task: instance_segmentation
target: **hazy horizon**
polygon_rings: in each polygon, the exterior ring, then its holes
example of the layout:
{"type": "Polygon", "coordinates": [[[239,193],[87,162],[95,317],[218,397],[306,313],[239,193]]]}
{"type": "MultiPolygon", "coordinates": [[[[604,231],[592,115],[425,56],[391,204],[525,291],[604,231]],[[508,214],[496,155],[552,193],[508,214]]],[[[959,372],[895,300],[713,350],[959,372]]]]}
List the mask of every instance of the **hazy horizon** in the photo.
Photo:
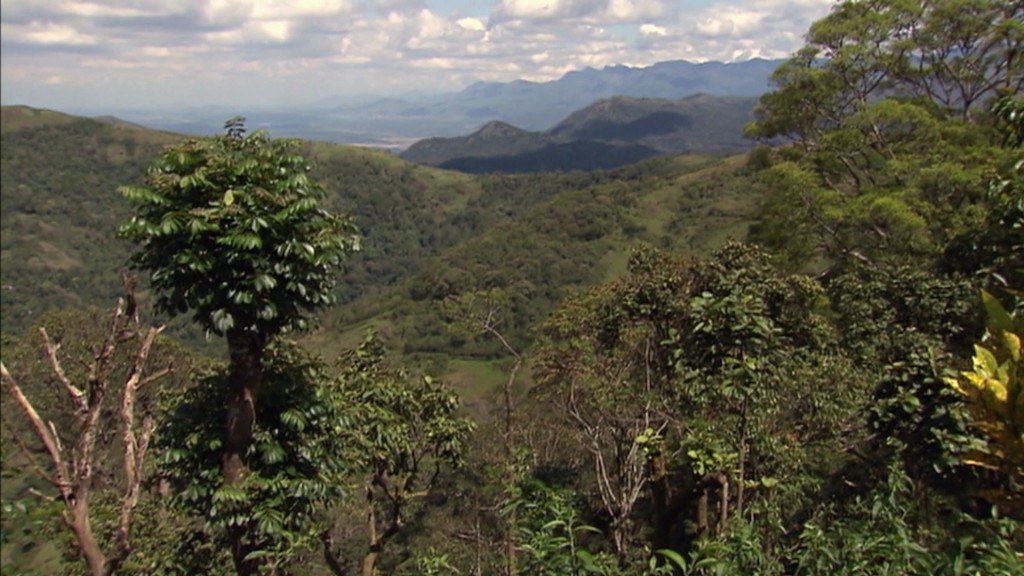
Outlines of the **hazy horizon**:
{"type": "Polygon", "coordinates": [[[643,66],[670,60],[733,62],[759,58],[784,58],[801,46],[809,23],[827,13],[833,0],[502,0],[486,3],[452,0],[138,0],[129,7],[115,0],[4,0],[2,15],[0,102],[80,112],[153,111],[223,106],[259,110],[315,106],[387,97],[455,92],[477,81],[554,80],[573,70],[614,65],[643,66]]]}

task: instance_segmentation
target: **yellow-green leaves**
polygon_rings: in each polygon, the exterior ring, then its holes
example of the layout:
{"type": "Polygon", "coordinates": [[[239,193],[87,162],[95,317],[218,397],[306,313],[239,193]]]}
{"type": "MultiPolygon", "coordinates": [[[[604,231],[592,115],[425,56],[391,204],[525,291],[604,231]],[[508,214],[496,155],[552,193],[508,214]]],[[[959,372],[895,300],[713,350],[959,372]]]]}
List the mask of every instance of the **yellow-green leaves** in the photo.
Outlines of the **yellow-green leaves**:
{"type": "MultiPolygon", "coordinates": [[[[1014,484],[1024,482],[1024,367],[1022,341],[1024,330],[1024,319],[1018,314],[1010,314],[992,294],[983,291],[982,296],[989,315],[988,331],[982,343],[976,346],[972,369],[961,373],[960,377],[947,379],[948,384],[965,396],[976,428],[984,434],[987,440],[987,447],[967,453],[963,459],[965,463],[1006,473],[1014,484]]],[[[987,492],[985,496],[1008,511],[1019,513],[1024,512],[1024,499],[1012,490],[987,492]]]]}

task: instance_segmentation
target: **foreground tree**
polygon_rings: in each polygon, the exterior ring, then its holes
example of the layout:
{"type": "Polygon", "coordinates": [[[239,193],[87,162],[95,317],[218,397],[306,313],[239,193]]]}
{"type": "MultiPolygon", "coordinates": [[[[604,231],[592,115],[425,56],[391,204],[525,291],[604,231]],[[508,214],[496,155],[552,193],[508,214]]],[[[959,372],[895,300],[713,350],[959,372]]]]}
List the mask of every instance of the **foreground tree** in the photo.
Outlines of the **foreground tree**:
{"type": "Polygon", "coordinates": [[[0,361],[0,378],[44,448],[50,464],[44,465],[36,460],[23,438],[15,434],[15,440],[23,449],[37,475],[56,489],[57,498],[63,505],[62,520],[74,534],[78,549],[92,576],[107,576],[116,572],[132,552],[131,531],[141,492],[144,468],[156,422],[153,406],[148,403],[140,411],[137,406],[138,391],[171,373],[170,365],[154,371],[149,369],[150,354],[163,326],[141,328],[133,290],[126,281],[127,295],[118,301],[102,341],[89,360],[84,383],[76,383],[67,374],[60,353],[61,344],[53,341],[45,328],[39,329],[47,362],[58,384],[72,406],[71,430],[58,430],[52,420],[46,422],[4,363],[0,361]],[[116,415],[123,450],[121,472],[123,480],[113,538],[106,551],[101,538],[94,531],[96,511],[92,508],[92,493],[103,465],[104,441],[100,438],[105,428],[104,416],[112,410],[107,400],[109,392],[119,392],[116,415]],[[119,356],[129,345],[131,358],[127,367],[119,366],[119,356]],[[61,436],[74,439],[70,450],[63,445],[61,436]]]}
{"type": "MultiPolygon", "coordinates": [[[[470,420],[459,416],[459,398],[444,385],[429,378],[415,379],[403,370],[388,369],[384,364],[385,349],[378,337],[371,335],[362,345],[342,358],[343,370],[338,386],[344,404],[350,407],[353,418],[344,437],[344,443],[349,446],[352,460],[359,463],[361,488],[365,497],[366,539],[360,570],[361,576],[372,576],[378,572],[378,563],[388,544],[401,532],[417,509],[418,504],[426,501],[437,489],[442,468],[459,468],[463,464],[467,440],[474,426],[470,420]]],[[[345,576],[343,562],[335,550],[332,531],[324,531],[321,535],[328,567],[338,576],[345,576]]]]}
{"type": "MultiPolygon", "coordinates": [[[[358,238],[351,222],[320,207],[325,191],[307,177],[310,167],[306,159],[290,152],[296,141],[270,139],[264,131],[246,134],[242,118],[227,121],[225,135],[187,140],[170,148],[150,167],[144,186],[121,188],[122,194],[137,207],[135,215],[119,229],[121,236],[139,244],[131,265],[150,274],[150,283],[158,295],[157,308],[172,315],[191,311],[193,320],[210,333],[226,336],[230,357],[226,417],[221,462],[225,485],[241,484],[247,472],[247,451],[256,428],[257,397],[264,380],[264,352],[270,339],[290,329],[306,328],[306,314],[332,304],[336,272],[347,254],[358,249],[358,238]]],[[[232,553],[239,574],[252,574],[260,561],[249,557],[254,548],[243,544],[248,525],[235,525],[231,527],[232,553]]]]}
{"type": "Polygon", "coordinates": [[[832,334],[821,312],[822,290],[806,277],[778,275],[763,252],[752,246],[731,243],[706,261],[690,262],[645,249],[633,253],[627,276],[569,299],[543,327],[538,366],[539,392],[564,403],[567,432],[587,454],[601,513],[610,519],[611,538],[621,561],[625,562],[638,535],[647,532],[654,548],[688,549],[699,536],[725,533],[733,517],[746,515],[751,505],[793,510],[799,499],[777,493],[773,488],[804,476],[808,468],[835,465],[821,461],[818,452],[837,449],[840,424],[854,415],[857,398],[865,394],[866,383],[850,376],[846,362],[827,346],[832,334]],[[837,379],[847,382],[841,390],[831,389],[837,379]]]}
{"type": "Polygon", "coordinates": [[[247,472],[241,483],[225,484],[220,467],[223,444],[222,424],[228,409],[230,370],[219,369],[197,376],[197,384],[179,397],[174,415],[159,427],[160,471],[172,489],[172,502],[192,519],[200,519],[178,537],[185,544],[172,550],[162,569],[168,574],[206,573],[211,565],[230,563],[225,543],[249,551],[242,568],[265,574],[291,574],[297,559],[311,556],[319,545],[319,535],[325,528],[321,513],[346,496],[348,474],[354,473],[355,449],[349,435],[357,422],[355,405],[337,378],[318,357],[312,356],[281,337],[268,345],[264,357],[267,382],[273,382],[258,396],[256,408],[260,415],[247,455],[247,472]]]}

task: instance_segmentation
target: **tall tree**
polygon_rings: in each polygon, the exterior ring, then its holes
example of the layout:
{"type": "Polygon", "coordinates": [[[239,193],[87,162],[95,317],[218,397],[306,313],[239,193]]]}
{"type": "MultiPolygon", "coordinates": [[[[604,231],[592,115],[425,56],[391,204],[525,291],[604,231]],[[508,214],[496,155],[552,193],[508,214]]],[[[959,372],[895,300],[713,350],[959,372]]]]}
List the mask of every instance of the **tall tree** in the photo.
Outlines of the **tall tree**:
{"type": "MultiPolygon", "coordinates": [[[[307,313],[332,304],[335,275],[346,255],[360,247],[352,222],[319,206],[325,191],[306,176],[310,169],[307,159],[290,152],[296,141],[271,139],[263,130],[246,135],[243,118],[228,120],[224,135],[186,140],[167,149],[148,171],[144,186],[121,187],[121,192],[136,208],[134,216],[120,228],[120,235],[139,245],[131,261],[134,267],[151,273],[149,280],[158,295],[157,308],[172,315],[191,311],[193,320],[209,332],[226,337],[230,356],[230,375],[221,469],[225,484],[239,484],[246,475],[246,452],[255,430],[257,396],[264,379],[263,354],[269,339],[287,330],[305,328],[307,313]]],[[[233,555],[239,574],[252,574],[258,563],[246,558],[252,550],[243,545],[244,525],[232,529],[233,555]]]]}
{"type": "Polygon", "coordinates": [[[977,225],[984,215],[986,181],[1009,154],[998,145],[983,105],[1002,90],[1019,91],[1024,85],[1024,61],[1018,55],[1024,42],[1024,5],[1002,0],[935,0],[917,3],[900,0],[845,0],[810,28],[806,46],[773,74],[777,89],[763,97],[748,133],[757,137],[789,137],[797,142],[790,160],[767,171],[768,193],[760,225],[751,238],[789,253],[792,259],[806,261],[808,255],[821,254],[834,262],[852,259],[873,263],[925,262],[937,255],[951,238],[977,225]]]}

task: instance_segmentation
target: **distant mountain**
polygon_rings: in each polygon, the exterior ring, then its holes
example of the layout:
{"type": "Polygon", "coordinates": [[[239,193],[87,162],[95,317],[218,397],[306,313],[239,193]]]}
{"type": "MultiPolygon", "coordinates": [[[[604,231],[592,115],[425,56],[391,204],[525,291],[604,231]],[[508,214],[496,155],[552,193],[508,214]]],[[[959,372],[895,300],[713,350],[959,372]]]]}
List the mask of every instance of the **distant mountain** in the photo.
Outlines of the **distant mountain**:
{"type": "Polygon", "coordinates": [[[660,155],[687,153],[731,153],[749,149],[752,143],[743,138],[743,126],[751,120],[756,99],[752,97],[728,97],[700,94],[677,100],[648,98],[616,97],[596,102],[571,114],[546,132],[530,132],[500,121],[492,121],[470,135],[451,138],[431,138],[419,141],[401,154],[406,160],[473,173],[587,170],[617,167],[660,155]]]}
{"type": "Polygon", "coordinates": [[[477,82],[459,92],[416,99],[385,99],[356,106],[337,106],[323,120],[342,121],[352,130],[367,130],[373,126],[408,135],[416,130],[437,136],[453,136],[487,120],[501,121],[532,131],[545,130],[571,113],[602,99],[620,96],[643,98],[677,99],[701,93],[713,96],[758,96],[769,90],[769,76],[782,61],[755,59],[750,61],[730,63],[713,62],[695,63],[681,60],[663,62],[647,67],[609,66],[601,69],[588,68],[567,73],[558,80],[547,82],[514,81],[505,83],[477,82]]]}
{"type": "Polygon", "coordinates": [[[220,130],[226,119],[238,115],[246,117],[251,128],[266,128],[275,135],[401,150],[426,136],[451,137],[469,133],[490,121],[500,121],[530,131],[545,131],[570,114],[599,100],[622,96],[639,98],[680,99],[700,93],[716,96],[758,96],[769,90],[769,76],[782,61],[752,60],[734,63],[670,61],[643,67],[613,66],[569,72],[557,80],[546,82],[515,81],[502,83],[478,82],[456,92],[402,95],[373,100],[339,96],[316,96],[310,104],[275,108],[208,106],[179,109],[130,110],[106,109],[77,110],[80,115],[97,116],[113,114],[127,122],[182,134],[209,134],[220,130]]]}
{"type": "Polygon", "coordinates": [[[418,141],[401,154],[404,159],[419,163],[439,166],[453,159],[465,157],[503,157],[530,152],[554,143],[553,138],[544,133],[524,130],[501,121],[490,121],[471,135],[448,138],[435,137],[418,141]]]}

